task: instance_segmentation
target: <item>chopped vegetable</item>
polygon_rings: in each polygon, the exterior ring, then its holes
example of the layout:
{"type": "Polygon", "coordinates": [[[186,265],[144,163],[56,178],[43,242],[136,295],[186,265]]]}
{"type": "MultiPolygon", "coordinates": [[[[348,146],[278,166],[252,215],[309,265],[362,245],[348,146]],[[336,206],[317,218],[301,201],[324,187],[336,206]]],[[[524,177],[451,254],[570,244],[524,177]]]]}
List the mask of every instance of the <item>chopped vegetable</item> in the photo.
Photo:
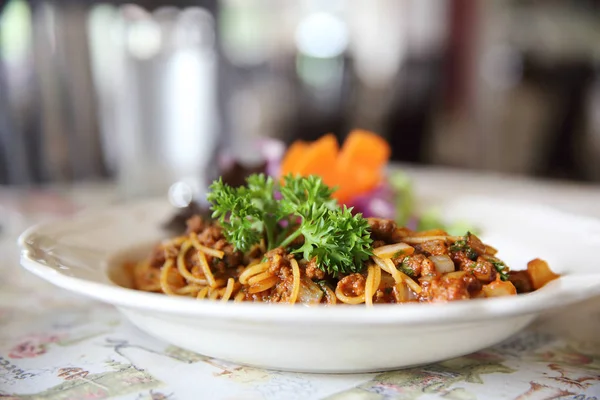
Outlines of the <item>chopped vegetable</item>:
{"type": "Polygon", "coordinates": [[[498,297],[516,295],[517,291],[514,285],[509,281],[505,281],[498,279],[482,287],[482,291],[486,297],[498,297]]]}
{"type": "Polygon", "coordinates": [[[300,141],[296,141],[290,145],[281,162],[280,170],[280,174],[291,173],[300,173],[297,171],[298,165],[300,165],[301,160],[308,146],[307,142],[300,141]]]}
{"type": "Polygon", "coordinates": [[[428,258],[433,262],[438,273],[443,274],[455,271],[455,266],[451,258],[447,255],[435,255],[428,258]]]}
{"type": "Polygon", "coordinates": [[[319,175],[327,185],[339,187],[332,197],[345,204],[357,195],[366,193],[377,187],[383,180],[383,170],[391,152],[388,143],[376,134],[362,130],[355,130],[350,133],[340,151],[336,138],[330,133],[311,143],[296,142],[291,145],[282,162],[281,175],[284,176],[290,173],[304,176],[319,175]]]}
{"type": "Polygon", "coordinates": [[[323,297],[324,293],[319,284],[305,277],[303,277],[299,288],[298,299],[298,303],[309,304],[316,304],[320,303],[323,297]]]}
{"type": "Polygon", "coordinates": [[[383,184],[368,192],[354,197],[349,201],[349,205],[353,207],[355,211],[360,212],[366,217],[373,217],[391,219],[396,219],[397,212],[395,203],[396,195],[388,185],[383,184]]]}
{"type": "Polygon", "coordinates": [[[366,168],[373,170],[379,170],[384,167],[390,157],[391,151],[389,144],[383,138],[368,131],[356,129],[351,132],[345,141],[340,154],[338,164],[342,169],[353,169],[357,163],[366,168]]]}
{"type": "Polygon", "coordinates": [[[281,174],[283,176],[289,174],[305,176],[316,175],[320,176],[325,183],[332,186],[334,185],[334,169],[339,151],[337,140],[333,134],[328,134],[323,136],[314,142],[309,144],[301,142],[292,144],[282,163],[281,174]]]}
{"type": "Polygon", "coordinates": [[[551,270],[546,262],[540,259],[535,259],[527,263],[527,271],[531,280],[532,285],[534,290],[541,288],[549,282],[560,277],[560,275],[556,274],[551,270]]]}
{"type": "Polygon", "coordinates": [[[394,244],[381,246],[373,250],[373,254],[381,258],[395,258],[404,255],[406,256],[414,253],[414,248],[406,243],[396,243],[394,244]]]}

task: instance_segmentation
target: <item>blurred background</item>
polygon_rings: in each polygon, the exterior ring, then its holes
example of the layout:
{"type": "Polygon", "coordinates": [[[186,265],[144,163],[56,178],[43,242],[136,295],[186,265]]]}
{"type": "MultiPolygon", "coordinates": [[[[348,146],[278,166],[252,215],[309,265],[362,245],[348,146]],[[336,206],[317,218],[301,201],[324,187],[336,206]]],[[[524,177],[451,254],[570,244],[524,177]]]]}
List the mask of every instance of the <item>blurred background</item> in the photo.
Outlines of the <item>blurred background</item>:
{"type": "Polygon", "coordinates": [[[114,179],[132,195],[161,193],[177,180],[202,187],[217,164],[217,154],[229,154],[249,164],[259,161],[255,144],[265,138],[277,138],[287,143],[299,138],[310,140],[331,131],[341,139],[355,126],[376,131],[388,139],[393,148],[393,160],[405,163],[454,167],[518,175],[600,182],[600,1],[353,0],[314,0],[298,1],[258,0],[164,1],[0,0],[0,184],[15,185],[114,179]]]}

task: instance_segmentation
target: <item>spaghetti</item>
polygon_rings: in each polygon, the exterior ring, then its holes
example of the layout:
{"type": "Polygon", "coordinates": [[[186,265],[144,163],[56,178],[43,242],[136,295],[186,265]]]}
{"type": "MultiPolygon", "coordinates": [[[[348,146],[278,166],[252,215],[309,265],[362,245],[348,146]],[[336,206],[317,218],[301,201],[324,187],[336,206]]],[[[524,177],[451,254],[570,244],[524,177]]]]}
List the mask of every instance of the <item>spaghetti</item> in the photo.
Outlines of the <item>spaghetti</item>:
{"type": "Polygon", "coordinates": [[[364,264],[362,272],[333,275],[320,268],[318,259],[307,260],[280,247],[269,251],[260,243],[247,252],[237,251],[225,238],[218,222],[189,224],[200,228],[157,245],[150,257],[136,264],[133,269],[134,289],[162,293],[167,295],[192,297],[199,300],[246,301],[298,304],[352,305],[363,304],[370,306],[381,303],[438,302],[517,294],[535,290],[557,277],[541,259],[532,260],[525,271],[510,271],[496,256],[496,249],[482,243],[475,235],[469,234],[463,237],[451,236],[442,231],[411,232],[405,228],[397,228],[393,222],[369,219],[373,244],[372,256],[364,264]],[[380,226],[386,226],[386,231],[381,231],[380,226]]]}

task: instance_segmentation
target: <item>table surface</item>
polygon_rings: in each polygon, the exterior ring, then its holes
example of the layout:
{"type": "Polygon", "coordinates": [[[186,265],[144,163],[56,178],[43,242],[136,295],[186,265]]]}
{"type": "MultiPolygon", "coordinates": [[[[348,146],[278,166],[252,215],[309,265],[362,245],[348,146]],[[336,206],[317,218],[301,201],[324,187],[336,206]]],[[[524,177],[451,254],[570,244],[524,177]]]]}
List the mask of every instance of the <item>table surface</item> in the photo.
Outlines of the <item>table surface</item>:
{"type": "MultiPolygon", "coordinates": [[[[224,399],[327,399],[334,400],[433,399],[437,398],[463,400],[488,398],[600,400],[600,297],[543,316],[523,332],[499,345],[473,354],[429,366],[376,374],[340,375],[317,375],[277,372],[239,366],[190,352],[149,337],[131,325],[111,306],[75,296],[49,285],[19,268],[16,236],[29,224],[67,215],[87,207],[105,206],[122,201],[115,187],[109,184],[79,185],[71,187],[55,187],[42,190],[0,189],[0,255],[0,397],[31,399],[224,399]]],[[[441,196],[482,195],[548,204],[566,210],[600,217],[600,187],[528,180],[455,171],[406,168],[416,183],[418,198],[428,205],[441,196]]]]}

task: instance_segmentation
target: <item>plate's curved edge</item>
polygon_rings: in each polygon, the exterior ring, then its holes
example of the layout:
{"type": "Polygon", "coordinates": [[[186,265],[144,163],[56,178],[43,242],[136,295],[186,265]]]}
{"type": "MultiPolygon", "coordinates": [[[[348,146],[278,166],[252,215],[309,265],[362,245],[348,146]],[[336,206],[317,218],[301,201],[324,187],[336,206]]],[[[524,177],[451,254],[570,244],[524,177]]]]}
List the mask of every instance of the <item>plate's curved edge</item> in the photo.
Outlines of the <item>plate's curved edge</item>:
{"type": "Polygon", "coordinates": [[[153,198],[134,203],[126,203],[80,211],[70,216],[37,223],[25,229],[17,238],[17,244],[20,249],[29,248],[28,239],[32,238],[34,234],[43,231],[50,229],[52,225],[59,223],[68,223],[76,221],[80,217],[90,218],[97,217],[109,213],[113,213],[126,212],[132,209],[144,207],[145,208],[161,209],[165,212],[170,212],[174,211],[174,207],[170,205],[166,199],[160,198],[153,198]]]}
{"type": "MultiPolygon", "coordinates": [[[[76,293],[115,305],[164,313],[182,314],[199,317],[234,318],[244,320],[279,321],[304,323],[355,324],[358,318],[360,322],[380,325],[393,324],[430,324],[444,322],[474,322],[489,318],[505,317],[531,313],[539,313],[549,309],[567,305],[600,294],[600,274],[574,278],[580,278],[577,282],[584,285],[585,290],[570,290],[569,282],[573,277],[561,277],[562,284],[552,284],[537,292],[515,298],[499,298],[456,302],[440,305],[422,304],[412,305],[379,305],[373,309],[361,308],[294,307],[292,313],[287,306],[249,303],[241,303],[200,302],[187,298],[175,298],[157,294],[141,292],[102,282],[96,282],[67,275],[33,258],[30,253],[34,251],[28,239],[48,226],[47,222],[29,227],[18,237],[18,243],[21,250],[21,263],[27,270],[57,286],[76,293]]],[[[110,210],[99,209],[87,214],[88,218],[94,215],[102,215],[107,212],[127,211],[134,207],[139,207],[139,203],[116,206],[110,210]]],[[[600,228],[600,220],[574,215],[551,209],[564,217],[573,216],[584,222],[589,222],[600,228]]],[[[167,205],[165,201],[156,199],[143,202],[147,205],[164,207],[167,205]]]]}

